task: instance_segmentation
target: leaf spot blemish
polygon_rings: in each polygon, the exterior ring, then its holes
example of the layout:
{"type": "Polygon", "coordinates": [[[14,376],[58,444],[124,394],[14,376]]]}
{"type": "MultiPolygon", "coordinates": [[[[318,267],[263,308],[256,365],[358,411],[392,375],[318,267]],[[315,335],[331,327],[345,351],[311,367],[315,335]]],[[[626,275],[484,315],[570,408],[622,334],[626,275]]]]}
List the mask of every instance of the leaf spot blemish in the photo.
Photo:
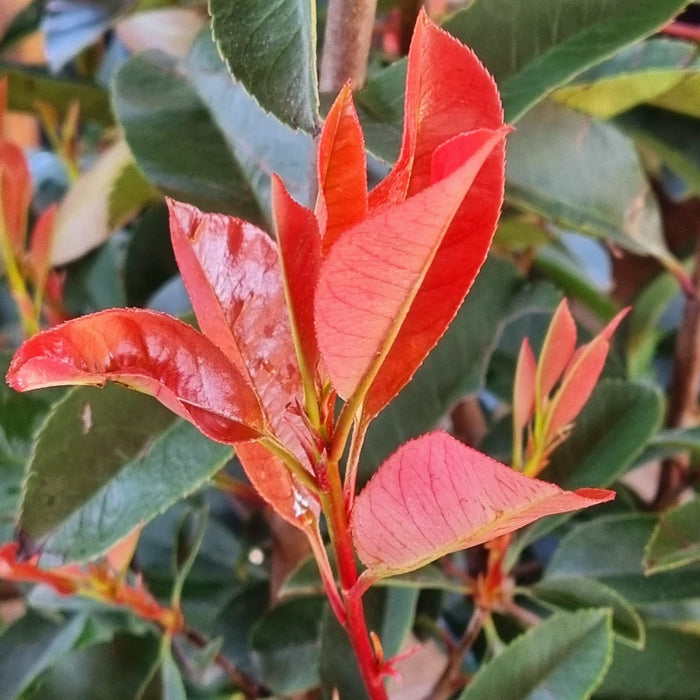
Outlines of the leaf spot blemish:
{"type": "Polygon", "coordinates": [[[80,415],[82,426],[82,431],[83,435],[87,435],[90,431],[93,426],[93,420],[91,404],[86,402],[80,415]]]}

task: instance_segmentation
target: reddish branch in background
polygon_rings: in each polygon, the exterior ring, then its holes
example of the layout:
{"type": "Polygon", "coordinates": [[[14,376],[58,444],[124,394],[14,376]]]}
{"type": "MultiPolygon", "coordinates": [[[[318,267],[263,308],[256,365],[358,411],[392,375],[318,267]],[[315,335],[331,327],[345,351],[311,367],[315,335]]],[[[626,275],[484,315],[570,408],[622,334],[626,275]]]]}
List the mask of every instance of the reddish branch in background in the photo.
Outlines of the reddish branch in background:
{"type": "Polygon", "coordinates": [[[409,380],[448,327],[487,256],[503,198],[505,137],[508,133],[494,81],[469,49],[431,23],[422,11],[416,27],[408,59],[403,140],[396,166],[380,185],[368,194],[364,144],[349,85],[341,90],[319,136],[318,199],[313,211],[292,200],[279,178],[273,178],[272,195],[277,245],[265,232],[239,219],[201,212],[186,204],[170,201],[172,245],[202,333],[170,317],[146,310],[111,310],[78,319],[38,335],[18,349],[7,379],[18,390],[66,384],[102,384],[109,379],[148,393],[215,440],[233,445],[250,480],[273,510],[308,536],[334,613],[349,635],[366,685],[372,698],[385,698],[384,676],[392,670],[375,635],[370,639],[360,598],[367,585],[382,577],[412,570],[456,549],[493,539],[546,515],[573,510],[609,500],[614,492],[591,489],[569,492],[512,470],[439,431],[407,443],[385,462],[355,501],[355,482],[363,439],[369,424],[409,380]],[[320,513],[324,514],[340,576],[336,584],[319,532],[320,513]],[[356,552],[367,568],[360,578],[356,565],[356,552]],[[348,449],[343,482],[339,463],[348,449]]]}

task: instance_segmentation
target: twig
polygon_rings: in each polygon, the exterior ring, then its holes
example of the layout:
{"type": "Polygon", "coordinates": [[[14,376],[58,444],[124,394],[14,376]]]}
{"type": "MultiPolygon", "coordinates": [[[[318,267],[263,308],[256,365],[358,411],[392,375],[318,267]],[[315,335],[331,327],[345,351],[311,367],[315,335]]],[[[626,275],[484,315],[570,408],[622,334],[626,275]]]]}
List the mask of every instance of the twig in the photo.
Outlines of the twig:
{"type": "MultiPolygon", "coordinates": [[[[693,294],[687,297],[685,309],[675,346],[673,376],[670,393],[667,423],[669,427],[680,427],[696,425],[698,417],[698,392],[700,388],[700,242],[698,242],[692,275],[693,294]]],[[[665,461],[662,465],[656,496],[652,505],[656,509],[665,508],[685,487],[689,473],[687,458],[677,457],[665,461]]]]}
{"type": "Polygon", "coordinates": [[[700,27],[685,22],[677,21],[673,21],[662,29],[661,33],[674,37],[686,39],[697,42],[700,42],[700,27]]]}
{"type": "Polygon", "coordinates": [[[320,73],[320,89],[323,92],[336,94],[349,79],[354,89],[361,87],[365,80],[377,0],[329,0],[326,27],[320,73]]]}
{"type": "Polygon", "coordinates": [[[400,0],[399,8],[400,14],[399,47],[401,55],[407,55],[420,9],[423,5],[423,0],[400,0]]]}
{"type": "Polygon", "coordinates": [[[446,700],[465,684],[461,668],[463,659],[478,638],[486,619],[489,615],[488,610],[476,607],[463,636],[459,643],[450,654],[444,670],[426,700],[446,700]]]}
{"type": "MultiPolygon", "coordinates": [[[[216,653],[212,660],[224,671],[231,682],[242,691],[247,700],[253,700],[261,695],[262,690],[259,686],[240,671],[221,653],[216,653]]],[[[182,633],[193,645],[200,649],[206,648],[209,642],[200,632],[192,628],[186,627],[182,633]]]]}

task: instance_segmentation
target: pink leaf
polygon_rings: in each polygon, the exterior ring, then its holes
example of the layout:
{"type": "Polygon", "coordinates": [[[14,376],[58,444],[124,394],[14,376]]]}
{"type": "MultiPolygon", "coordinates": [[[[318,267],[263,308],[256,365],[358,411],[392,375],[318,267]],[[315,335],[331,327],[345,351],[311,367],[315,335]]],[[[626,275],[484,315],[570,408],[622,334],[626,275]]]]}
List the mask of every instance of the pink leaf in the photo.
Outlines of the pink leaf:
{"type": "Polygon", "coordinates": [[[257,398],[241,373],[209,340],[184,323],[160,313],[137,309],[104,311],[73,320],[38,334],[23,344],[14,357],[7,374],[7,382],[18,391],[70,384],[101,385],[108,379],[154,396],[173,412],[196,425],[203,433],[215,440],[230,444],[258,437],[264,429],[264,421],[257,398]]]}
{"type": "Polygon", "coordinates": [[[543,346],[540,356],[537,377],[538,394],[542,400],[548,396],[560,378],[562,373],[570,360],[576,344],[576,326],[573,318],[568,308],[567,300],[563,299],[558,306],[552,318],[543,346]]]}
{"type": "Polygon", "coordinates": [[[445,274],[447,266],[458,271],[470,266],[472,251],[468,243],[459,249],[461,256],[442,244],[453,219],[484,161],[505,136],[505,128],[494,132],[482,130],[461,136],[449,145],[461,155],[461,165],[445,178],[402,203],[385,209],[344,233],[335,244],[322,264],[316,296],[316,325],[320,349],[334,387],[343,398],[366,392],[377,376],[378,395],[374,403],[383,406],[409,378],[451,321],[473,278],[445,274]],[[404,337],[400,339],[386,371],[376,376],[401,332],[404,337]],[[438,252],[442,252],[437,270],[432,272],[438,252]],[[410,322],[406,328],[401,328],[410,313],[410,322]]]}
{"type": "Polygon", "coordinates": [[[50,259],[54,236],[54,226],[58,205],[54,204],[44,211],[39,217],[33,227],[30,240],[29,256],[34,276],[34,285],[43,291],[51,264],[50,259]]]}
{"type": "Polygon", "coordinates": [[[535,399],[535,380],[537,365],[527,337],[522,343],[519,353],[515,373],[513,397],[513,422],[516,430],[521,431],[529,422],[533,414],[535,399]]]}
{"type": "Polygon", "coordinates": [[[591,341],[577,350],[571,358],[563,376],[561,385],[552,400],[550,408],[550,419],[548,429],[548,435],[552,438],[578,415],[590,396],[604,367],[610,345],[609,341],[617,327],[629,310],[628,308],[618,313],[602,331],[591,341]]]}
{"type": "Polygon", "coordinates": [[[556,485],[527,477],[462,444],[445,433],[435,432],[405,444],[384,463],[357,498],[352,513],[351,526],[358,555],[365,565],[378,577],[398,574],[416,569],[448,553],[482,543],[522,527],[542,517],[587,507],[613,499],[614,491],[586,488],[575,492],[563,491],[556,485]]]}
{"type": "Polygon", "coordinates": [[[343,231],[366,218],[368,205],[365,146],[360,124],[352,100],[352,92],[348,82],[342,89],[326,117],[319,142],[318,167],[319,194],[316,209],[325,254],[343,231]]]}

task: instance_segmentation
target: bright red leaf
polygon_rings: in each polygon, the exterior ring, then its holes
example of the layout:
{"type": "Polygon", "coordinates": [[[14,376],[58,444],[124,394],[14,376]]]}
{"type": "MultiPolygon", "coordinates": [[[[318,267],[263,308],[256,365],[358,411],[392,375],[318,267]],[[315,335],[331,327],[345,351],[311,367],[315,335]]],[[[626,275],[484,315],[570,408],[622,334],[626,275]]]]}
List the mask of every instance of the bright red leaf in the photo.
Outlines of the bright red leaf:
{"type": "Polygon", "coordinates": [[[564,491],[556,485],[530,478],[466,446],[443,432],[435,432],[405,444],[382,465],[354,502],[351,525],[357,552],[364,564],[378,577],[398,574],[416,569],[450,552],[480,544],[520,528],[542,517],[587,507],[613,499],[615,492],[601,489],[582,489],[575,492],[564,491]]]}
{"type": "Polygon", "coordinates": [[[347,83],[339,94],[326,118],[319,142],[318,159],[318,180],[319,192],[315,211],[323,241],[323,251],[327,252],[343,231],[367,217],[368,203],[365,146],[360,124],[353,104],[351,87],[347,83]]]}
{"type": "Polygon", "coordinates": [[[560,378],[575,349],[577,333],[575,322],[569,310],[566,298],[557,306],[544,341],[537,370],[537,380],[538,396],[542,399],[548,396],[560,378]]]}
{"type": "Polygon", "coordinates": [[[7,375],[8,384],[18,391],[61,385],[82,384],[101,385],[110,380],[152,395],[176,414],[195,424],[203,433],[220,442],[233,443],[258,437],[265,428],[259,403],[247,380],[213,343],[185,323],[156,312],[136,309],[104,311],[67,322],[33,337],[22,345],[13,359],[7,375]]]}
{"type": "Polygon", "coordinates": [[[345,232],[336,242],[322,265],[316,296],[316,323],[320,349],[334,387],[343,398],[349,399],[357,393],[364,395],[375,382],[384,404],[393,396],[418,366],[410,346],[418,346],[424,356],[444,331],[454,315],[456,308],[444,313],[440,298],[459,295],[461,300],[466,292],[465,281],[460,275],[446,276],[433,285],[426,282],[455,215],[485,160],[504,137],[504,131],[481,130],[460,136],[447,144],[437,167],[443,177],[433,185],[405,201],[383,210],[345,232]],[[398,343],[396,354],[385,370],[382,366],[397,340],[411,311],[414,323],[410,329],[410,340],[398,343]]]}

